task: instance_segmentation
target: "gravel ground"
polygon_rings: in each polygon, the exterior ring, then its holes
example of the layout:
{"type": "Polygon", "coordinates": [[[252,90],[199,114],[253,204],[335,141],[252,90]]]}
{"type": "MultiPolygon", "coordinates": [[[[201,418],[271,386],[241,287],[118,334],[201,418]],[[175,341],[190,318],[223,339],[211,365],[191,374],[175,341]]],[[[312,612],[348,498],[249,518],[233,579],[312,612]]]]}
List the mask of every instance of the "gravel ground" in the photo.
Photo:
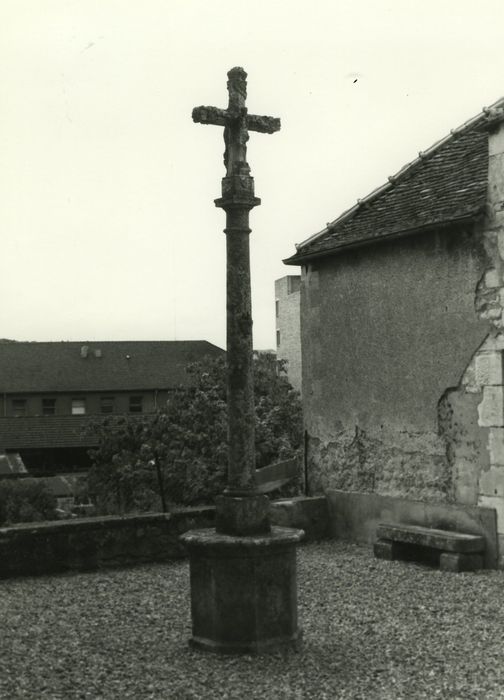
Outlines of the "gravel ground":
{"type": "Polygon", "coordinates": [[[411,563],[376,561],[368,548],[334,542],[304,545],[298,553],[299,615],[304,634],[303,651],[257,657],[221,657],[190,650],[187,645],[190,629],[188,562],[180,562],[104,572],[17,579],[0,582],[0,695],[1,699],[146,698],[321,698],[444,698],[504,698],[504,572],[486,571],[462,574],[443,573],[411,563]]]}

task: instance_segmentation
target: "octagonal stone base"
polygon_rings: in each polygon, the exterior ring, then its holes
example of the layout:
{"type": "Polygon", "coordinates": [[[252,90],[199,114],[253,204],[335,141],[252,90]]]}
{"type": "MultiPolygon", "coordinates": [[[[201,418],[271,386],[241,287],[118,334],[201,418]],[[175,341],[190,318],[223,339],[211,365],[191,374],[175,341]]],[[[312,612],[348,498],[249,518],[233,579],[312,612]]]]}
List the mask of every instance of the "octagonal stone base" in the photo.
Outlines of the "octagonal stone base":
{"type": "Polygon", "coordinates": [[[218,533],[213,529],[195,530],[185,533],[181,538],[188,550],[190,559],[191,602],[193,633],[190,643],[195,648],[222,653],[259,653],[286,647],[297,649],[300,641],[297,618],[296,546],[304,534],[302,530],[274,527],[269,534],[237,537],[218,533]]]}

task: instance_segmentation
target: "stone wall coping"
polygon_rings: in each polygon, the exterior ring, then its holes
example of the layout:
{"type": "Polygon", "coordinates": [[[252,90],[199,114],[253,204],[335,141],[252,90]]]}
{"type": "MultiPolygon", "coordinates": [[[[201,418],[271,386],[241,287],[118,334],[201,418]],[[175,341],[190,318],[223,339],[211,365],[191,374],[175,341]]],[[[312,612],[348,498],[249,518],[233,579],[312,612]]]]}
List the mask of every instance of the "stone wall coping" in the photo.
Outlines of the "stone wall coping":
{"type": "Polygon", "coordinates": [[[449,503],[439,500],[423,500],[400,496],[394,496],[372,492],[356,491],[340,489],[329,489],[326,496],[331,493],[340,494],[347,496],[355,496],[374,497],[382,499],[388,499],[392,502],[395,501],[399,502],[402,501],[420,506],[429,507],[441,507],[449,511],[458,512],[462,510],[471,511],[469,510],[480,511],[491,513],[496,510],[491,507],[478,505],[478,504],[469,505],[461,503],[449,503]]]}
{"type": "MultiPolygon", "coordinates": [[[[61,520],[21,523],[0,527],[0,539],[5,540],[28,536],[41,537],[52,534],[121,529],[125,527],[139,527],[160,524],[170,521],[174,523],[187,519],[197,519],[202,516],[212,518],[215,511],[215,505],[202,505],[200,506],[178,507],[166,513],[156,512],[119,515],[78,517],[66,520],[61,520]]],[[[276,513],[298,507],[303,509],[303,505],[327,504],[325,496],[301,496],[275,500],[270,502],[271,512],[276,513]]],[[[301,529],[311,528],[304,520],[297,522],[298,518],[291,523],[292,518],[288,517],[286,522],[284,517],[278,526],[292,525],[301,529]]],[[[275,521],[272,526],[276,527],[275,521]]]]}
{"type": "Polygon", "coordinates": [[[135,526],[144,524],[148,525],[158,522],[163,522],[213,513],[215,509],[214,505],[195,507],[180,508],[166,513],[154,512],[150,513],[103,516],[94,516],[79,518],[74,518],[70,520],[48,521],[33,523],[22,523],[0,528],[0,536],[14,536],[18,534],[46,534],[54,532],[61,532],[89,530],[105,528],[110,529],[123,527],[127,525],[135,526]]]}

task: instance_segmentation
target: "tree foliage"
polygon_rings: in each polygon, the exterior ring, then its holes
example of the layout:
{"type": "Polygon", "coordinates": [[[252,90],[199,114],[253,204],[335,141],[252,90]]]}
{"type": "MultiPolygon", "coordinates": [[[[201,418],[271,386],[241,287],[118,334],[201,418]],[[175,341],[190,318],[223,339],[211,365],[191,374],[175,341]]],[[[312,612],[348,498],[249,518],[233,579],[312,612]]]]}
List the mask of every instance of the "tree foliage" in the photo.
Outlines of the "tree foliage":
{"type": "MultiPolygon", "coordinates": [[[[98,447],[90,452],[94,464],[88,476],[89,489],[100,511],[109,513],[158,509],[160,505],[160,490],[156,464],[158,465],[167,500],[173,504],[210,503],[225,486],[227,467],[227,430],[226,367],[224,358],[212,358],[190,365],[187,369],[191,386],[174,391],[163,410],[141,416],[114,416],[94,424],[93,429],[98,436],[98,447]]],[[[256,430],[256,463],[259,468],[275,461],[292,457],[299,451],[302,441],[301,407],[298,393],[288,383],[283,363],[278,363],[273,355],[258,354],[254,362],[256,430]]]]}

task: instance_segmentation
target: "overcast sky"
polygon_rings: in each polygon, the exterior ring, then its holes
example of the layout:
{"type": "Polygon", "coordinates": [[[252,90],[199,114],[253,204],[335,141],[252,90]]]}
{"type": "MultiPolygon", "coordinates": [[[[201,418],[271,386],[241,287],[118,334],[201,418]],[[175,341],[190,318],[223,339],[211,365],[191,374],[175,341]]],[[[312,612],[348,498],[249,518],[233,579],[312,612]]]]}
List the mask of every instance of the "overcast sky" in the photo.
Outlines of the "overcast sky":
{"type": "Polygon", "coordinates": [[[191,110],[200,104],[227,106],[226,72],[237,64],[248,72],[248,111],[282,118],[282,130],[274,135],[250,134],[248,158],[262,205],[251,212],[254,347],[274,347],[274,279],[298,271],[282,264],[297,243],[315,233],[442,136],[504,95],[503,0],[311,0],[0,0],[0,169],[1,295],[0,336],[20,340],[91,340],[205,339],[225,347],[225,213],[214,206],[224,172],[222,128],[192,124],[191,110]]]}

